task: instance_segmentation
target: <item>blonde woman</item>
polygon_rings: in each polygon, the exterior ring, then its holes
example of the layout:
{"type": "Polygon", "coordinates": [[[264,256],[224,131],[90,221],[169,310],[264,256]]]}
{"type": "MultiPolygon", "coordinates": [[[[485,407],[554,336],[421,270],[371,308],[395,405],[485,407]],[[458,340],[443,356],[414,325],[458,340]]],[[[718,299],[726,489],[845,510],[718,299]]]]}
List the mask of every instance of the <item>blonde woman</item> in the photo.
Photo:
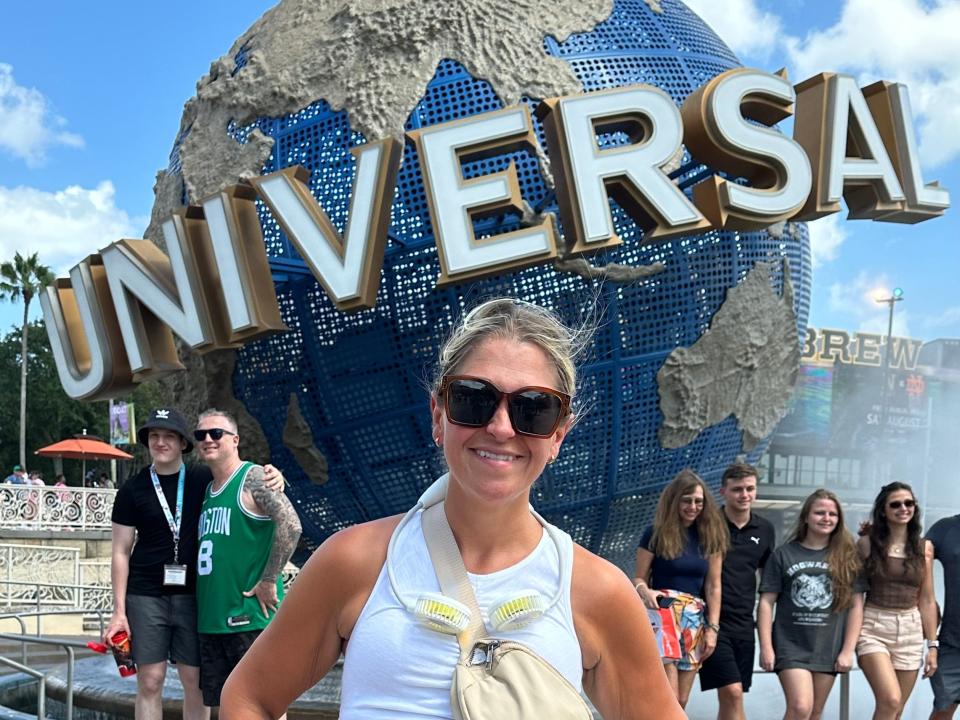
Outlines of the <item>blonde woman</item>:
{"type": "Polygon", "coordinates": [[[722,559],[729,543],[729,532],[714,499],[702,479],[692,470],[684,469],[670,482],[661,494],[653,525],[647,528],[641,538],[636,561],[635,587],[646,607],[657,638],[661,659],[671,686],[681,706],[686,706],[694,679],[701,664],[715,649],[719,628],[722,559]]]}
{"type": "Polygon", "coordinates": [[[790,540],[776,549],[764,569],[760,587],[760,600],[757,619],[761,668],[777,673],[786,699],[785,720],[819,720],[837,674],[850,671],[862,622],[865,585],[862,577],[860,557],[852,537],[845,528],[841,502],[832,492],[820,488],[807,498],[801,509],[796,530],[790,540]]]}
{"type": "MultiPolygon", "coordinates": [[[[501,600],[532,592],[544,598],[542,614],[527,624],[496,632],[495,638],[520,642],[550,664],[575,691],[584,691],[607,720],[679,720],[684,716],[661,672],[654,639],[642,607],[626,577],[615,566],[574,544],[570,538],[545,527],[530,510],[530,490],[548,463],[555,460],[576,417],[576,336],[545,308],[503,297],[483,303],[465,316],[441,351],[430,400],[433,441],[442,451],[449,471],[443,508],[480,605],[489,617],[501,600]]],[[[305,565],[274,619],[227,680],[220,716],[234,720],[279,717],[298,695],[317,683],[344,653],[340,715],[343,720],[428,720],[453,718],[450,689],[459,654],[457,635],[436,631],[436,621],[425,624],[408,605],[410,596],[441,591],[423,534],[420,509],[402,523],[399,515],[353,526],[328,538],[305,565]]]]}

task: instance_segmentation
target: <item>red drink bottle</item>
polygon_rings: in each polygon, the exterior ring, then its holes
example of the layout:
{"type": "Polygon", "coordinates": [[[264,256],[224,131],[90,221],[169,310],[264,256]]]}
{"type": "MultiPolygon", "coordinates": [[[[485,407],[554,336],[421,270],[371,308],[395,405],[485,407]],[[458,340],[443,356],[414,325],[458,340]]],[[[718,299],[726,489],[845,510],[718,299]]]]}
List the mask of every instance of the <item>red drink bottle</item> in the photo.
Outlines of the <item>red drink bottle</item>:
{"type": "Polygon", "coordinates": [[[130,640],[128,634],[124,631],[119,631],[111,638],[113,654],[121,677],[128,677],[135,674],[138,671],[136,665],[132,658],[130,640]]]}

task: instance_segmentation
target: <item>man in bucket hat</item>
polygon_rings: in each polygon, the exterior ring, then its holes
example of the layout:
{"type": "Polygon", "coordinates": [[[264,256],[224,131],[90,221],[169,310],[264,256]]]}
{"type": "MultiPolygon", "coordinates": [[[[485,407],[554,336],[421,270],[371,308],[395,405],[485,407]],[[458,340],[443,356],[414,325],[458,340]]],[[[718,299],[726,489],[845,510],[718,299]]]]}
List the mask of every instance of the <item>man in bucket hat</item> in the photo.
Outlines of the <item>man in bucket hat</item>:
{"type": "MultiPolygon", "coordinates": [[[[175,661],[183,688],[183,720],[204,720],[209,717],[199,687],[199,654],[195,589],[198,546],[198,524],[205,491],[213,477],[206,465],[184,465],[183,456],[193,450],[188,422],[175,407],[163,407],[152,410],[137,434],[139,443],[148,448],[152,462],[118,490],[112,512],[112,551],[111,574],[115,609],[103,637],[108,644],[115,634],[124,630],[130,637],[133,656],[138,665],[135,717],[139,720],[162,720],[162,693],[168,660],[175,661]]],[[[271,488],[282,487],[282,476],[274,468],[266,466],[271,488]]]]}

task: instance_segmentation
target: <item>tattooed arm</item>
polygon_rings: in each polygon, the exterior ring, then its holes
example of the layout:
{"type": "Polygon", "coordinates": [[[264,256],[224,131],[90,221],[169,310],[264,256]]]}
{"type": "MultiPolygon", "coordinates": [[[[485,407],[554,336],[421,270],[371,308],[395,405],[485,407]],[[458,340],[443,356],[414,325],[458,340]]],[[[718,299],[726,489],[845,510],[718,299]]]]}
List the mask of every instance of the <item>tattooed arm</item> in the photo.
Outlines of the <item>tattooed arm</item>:
{"type": "Polygon", "coordinates": [[[276,590],[276,580],[294,551],[302,529],[298,516],[287,497],[281,492],[271,492],[264,483],[264,472],[262,467],[254,465],[246,475],[242,496],[244,504],[253,512],[270,517],[275,525],[272,547],[267,563],[257,585],[243,594],[249,597],[257,597],[265,617],[269,617],[268,610],[275,613],[278,602],[276,590]]]}

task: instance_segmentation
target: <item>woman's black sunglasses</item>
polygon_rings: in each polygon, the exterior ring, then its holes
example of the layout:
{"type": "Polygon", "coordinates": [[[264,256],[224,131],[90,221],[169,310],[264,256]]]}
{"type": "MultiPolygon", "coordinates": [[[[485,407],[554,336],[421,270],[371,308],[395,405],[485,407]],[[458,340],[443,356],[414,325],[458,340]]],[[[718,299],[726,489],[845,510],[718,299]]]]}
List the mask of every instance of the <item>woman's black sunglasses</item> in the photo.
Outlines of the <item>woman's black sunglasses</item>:
{"type": "Polygon", "coordinates": [[[915,501],[911,499],[901,501],[899,500],[889,502],[887,506],[891,509],[898,510],[902,507],[909,509],[915,507],[915,501]]]}
{"type": "Polygon", "coordinates": [[[438,394],[443,400],[447,419],[454,424],[469,427],[481,427],[487,425],[494,416],[502,398],[506,397],[508,413],[513,429],[520,435],[544,438],[551,436],[557,429],[570,408],[570,396],[554,389],[536,386],[523,387],[512,392],[504,392],[487,380],[471,376],[451,375],[442,379],[438,394]]]}
{"type": "Polygon", "coordinates": [[[197,442],[202,442],[208,434],[213,441],[218,441],[225,435],[236,435],[236,433],[225,429],[217,428],[212,428],[208,429],[200,429],[194,430],[193,435],[197,442]]]}

